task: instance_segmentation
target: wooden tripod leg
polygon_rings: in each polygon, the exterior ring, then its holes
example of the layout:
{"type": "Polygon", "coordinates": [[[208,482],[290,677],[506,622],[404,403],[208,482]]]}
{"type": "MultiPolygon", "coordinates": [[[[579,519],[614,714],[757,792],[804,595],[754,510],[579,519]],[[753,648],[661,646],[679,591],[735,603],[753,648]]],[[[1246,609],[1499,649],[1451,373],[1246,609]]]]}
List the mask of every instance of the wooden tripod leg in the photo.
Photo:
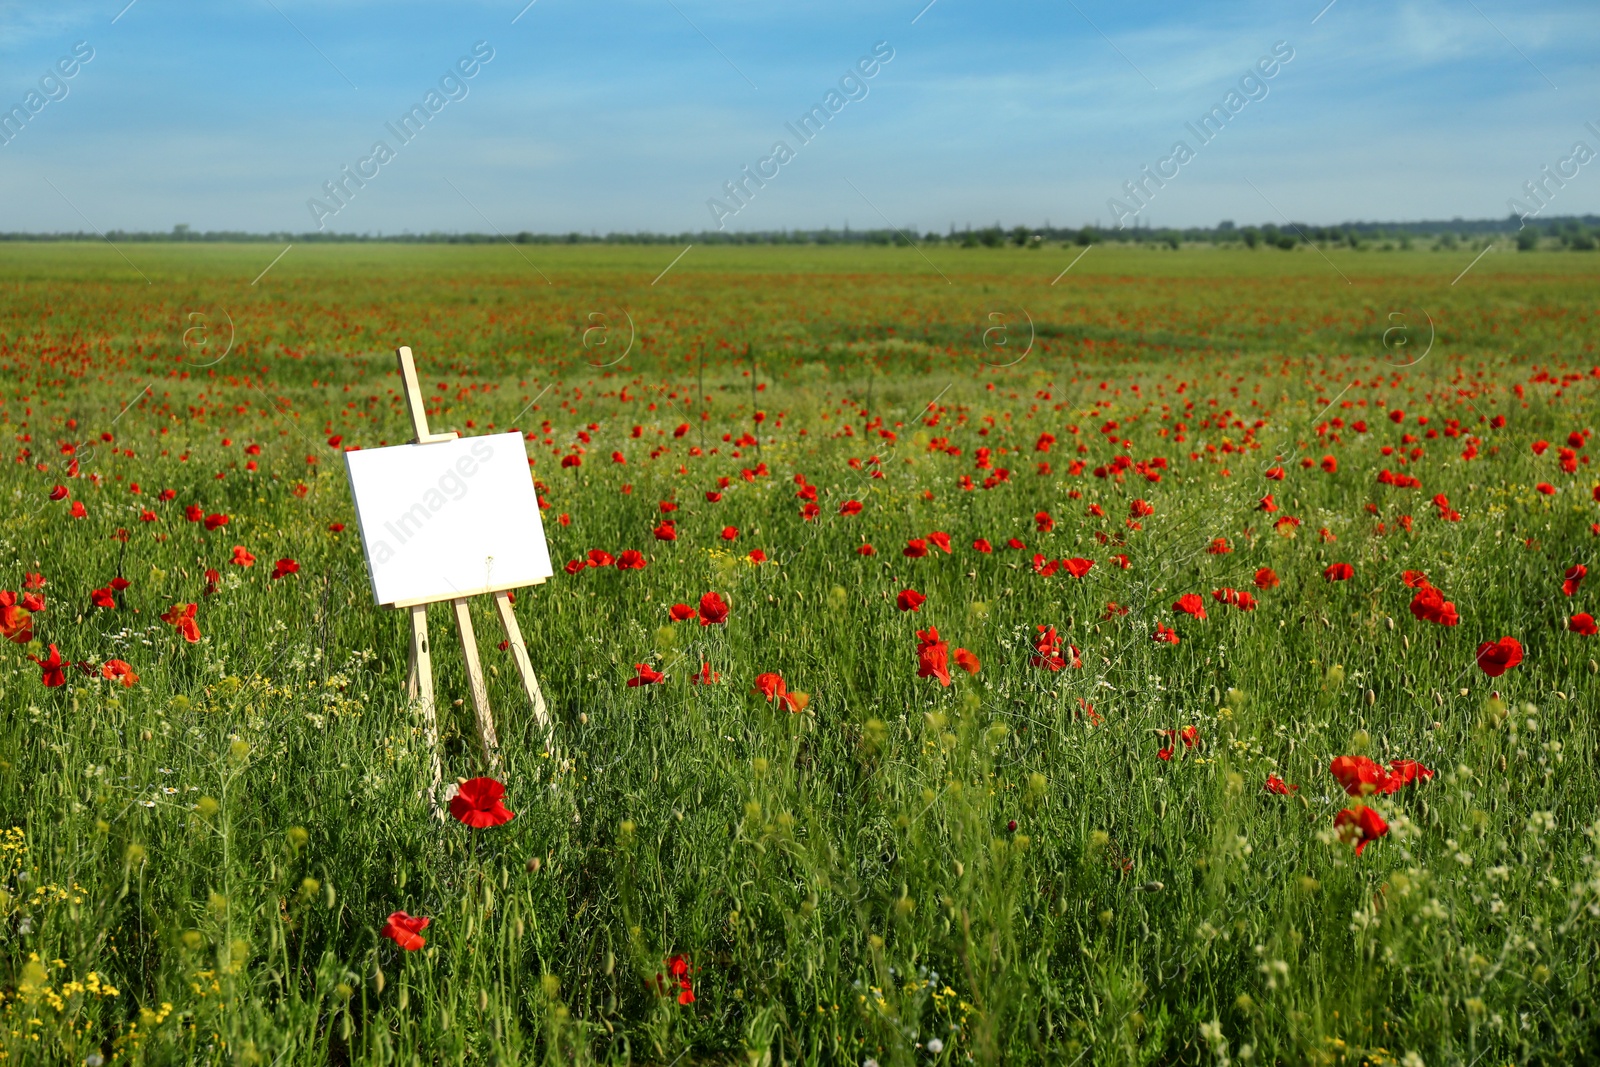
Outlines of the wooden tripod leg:
{"type": "Polygon", "coordinates": [[[442,780],[442,770],[427,626],[427,605],[417,605],[410,608],[411,637],[411,665],[408,674],[408,698],[414,702],[423,720],[425,742],[429,750],[431,780],[428,789],[428,796],[436,816],[441,815],[439,792],[442,780]]]}
{"type": "Polygon", "coordinates": [[[553,758],[555,754],[555,738],[545,700],[539,683],[536,677],[508,594],[504,591],[494,594],[495,605],[526,692],[530,701],[536,723],[545,735],[547,750],[553,758]]]}
{"type": "Polygon", "coordinates": [[[455,598],[452,602],[461,639],[469,685],[485,760],[490,770],[498,772],[500,765],[498,743],[485,681],[479,659],[475,634],[470,617],[467,598],[455,598]]]}

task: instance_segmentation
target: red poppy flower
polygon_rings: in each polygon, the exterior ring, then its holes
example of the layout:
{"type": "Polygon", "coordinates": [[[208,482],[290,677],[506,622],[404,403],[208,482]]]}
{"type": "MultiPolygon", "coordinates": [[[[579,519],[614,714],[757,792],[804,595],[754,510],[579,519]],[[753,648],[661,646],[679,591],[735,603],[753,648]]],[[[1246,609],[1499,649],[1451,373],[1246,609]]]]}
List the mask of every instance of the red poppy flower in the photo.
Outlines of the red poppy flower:
{"type": "Polygon", "coordinates": [[[1278,510],[1278,505],[1275,503],[1273,494],[1267,494],[1258,502],[1257,509],[1270,514],[1278,510]]]}
{"type": "Polygon", "coordinates": [[[672,621],[677,622],[696,618],[697,614],[696,609],[688,604],[679,603],[671,606],[669,610],[669,615],[672,621]]]}
{"type": "Polygon", "coordinates": [[[706,501],[712,503],[719,503],[722,499],[722,494],[717,491],[707,491],[705,494],[706,501]]]}
{"type": "Polygon", "coordinates": [[[1271,568],[1263,567],[1256,572],[1253,581],[1258,588],[1264,590],[1277,587],[1280,583],[1277,575],[1271,568]]]}
{"type": "Polygon", "coordinates": [[[138,682],[139,677],[133,670],[130,664],[125,661],[113,658],[106,661],[101,668],[102,676],[107,679],[119,679],[124,688],[131,688],[138,682]]]}
{"type": "Polygon", "coordinates": [[[615,562],[615,558],[607,551],[594,548],[587,553],[587,566],[601,568],[612,566],[615,562]]]}
{"type": "Polygon", "coordinates": [[[1172,610],[1176,612],[1190,615],[1203,621],[1207,616],[1203,600],[1199,594],[1183,594],[1172,606],[1172,610]]]}
{"type": "Polygon", "coordinates": [[[1192,748],[1197,745],[1199,738],[1199,732],[1197,728],[1193,726],[1183,727],[1180,733],[1181,739],[1183,741],[1185,748],[1192,748]]]}
{"type": "Polygon", "coordinates": [[[64,663],[60,656],[56,645],[52,644],[48,647],[49,659],[41,659],[29,655],[32,660],[41,668],[42,674],[41,682],[47,688],[61,687],[65,684],[64,663]]]}
{"type": "Polygon", "coordinates": [[[1412,570],[1405,570],[1402,575],[1402,581],[1408,587],[1420,589],[1428,588],[1430,584],[1424,572],[1412,570]]]}
{"type": "Polygon", "coordinates": [[[214,594],[217,590],[221,581],[221,577],[220,572],[209,567],[204,573],[204,577],[206,584],[203,594],[207,596],[214,594]]]}
{"type": "Polygon", "coordinates": [[[669,520],[654,528],[654,535],[657,540],[664,541],[675,541],[677,538],[676,526],[669,520]]]}
{"type": "Polygon", "coordinates": [[[957,666],[968,673],[974,675],[980,671],[981,665],[977,656],[967,649],[958,647],[953,654],[954,661],[957,666]]]}
{"type": "Polygon", "coordinates": [[[1283,481],[1285,477],[1285,471],[1283,467],[1279,466],[1274,466],[1264,472],[1264,477],[1270,480],[1283,481]]]}
{"type": "Polygon", "coordinates": [[[389,939],[401,948],[410,951],[418,950],[425,945],[426,939],[420,936],[420,931],[427,927],[431,920],[426,917],[413,917],[402,911],[397,911],[390,914],[381,931],[381,936],[389,939]]]}
{"type": "Polygon", "coordinates": [[[91,591],[91,602],[93,607],[115,609],[117,605],[112,590],[108,587],[91,591]]]}
{"type": "Polygon", "coordinates": [[[1062,567],[1075,579],[1082,579],[1088,574],[1093,565],[1093,561],[1078,557],[1061,560],[1062,567]]]}
{"type": "Polygon", "coordinates": [[[215,513],[205,517],[204,524],[207,531],[213,531],[226,525],[230,522],[230,518],[227,514],[215,513]]]}
{"type": "Polygon", "coordinates": [[[820,506],[814,503],[805,503],[801,509],[801,516],[804,521],[814,521],[820,516],[821,512],[820,506]]]}
{"type": "Polygon", "coordinates": [[[1335,818],[1334,825],[1341,839],[1354,845],[1355,853],[1359,857],[1367,844],[1387,834],[1389,830],[1387,823],[1374,809],[1365,806],[1355,809],[1343,809],[1335,818]]]}
{"type": "Polygon", "coordinates": [[[775,702],[793,712],[803,711],[809,703],[809,696],[805,693],[789,691],[783,678],[777,672],[764,672],[757,675],[754,681],[754,693],[764,696],[769,703],[775,702]]]}
{"type": "Polygon", "coordinates": [[[746,557],[753,563],[758,564],[768,561],[769,558],[763,549],[757,548],[751,550],[746,557]]]}
{"type": "Polygon", "coordinates": [[[1044,533],[1053,531],[1055,523],[1054,520],[1047,511],[1038,511],[1034,517],[1036,525],[1036,532],[1044,533]]]}
{"type": "Polygon", "coordinates": [[[973,541],[972,548],[977,551],[984,554],[990,554],[994,551],[991,544],[988,540],[980,538],[973,541]]]}
{"type": "MultiPolygon", "coordinates": [[[[1068,660],[1061,653],[1063,645],[1054,627],[1039,625],[1037,629],[1040,635],[1035,644],[1035,654],[1030,657],[1030,665],[1053,671],[1058,671],[1068,667],[1068,660]]],[[[1075,669],[1082,668],[1082,661],[1075,646],[1065,645],[1071,657],[1071,666],[1075,669]]]]}
{"type": "Polygon", "coordinates": [[[733,526],[726,526],[720,531],[720,536],[722,540],[731,542],[737,538],[739,534],[738,528],[733,526]]]}
{"type": "Polygon", "coordinates": [[[872,556],[876,554],[875,548],[869,543],[864,543],[856,549],[857,554],[863,556],[872,556]]]}
{"type": "Polygon", "coordinates": [[[1434,777],[1435,772],[1415,760],[1407,759],[1390,761],[1388,779],[1383,790],[1386,793],[1393,793],[1413,782],[1434,777]]]}
{"type": "Polygon", "coordinates": [[[1300,786],[1288,784],[1276,774],[1268,775],[1263,787],[1267,792],[1278,795],[1287,796],[1299,790],[1300,786]]]}
{"type": "Polygon", "coordinates": [[[617,558],[615,564],[619,570],[643,570],[647,565],[648,561],[639,551],[630,549],[622,552],[617,558]]]}
{"type": "Polygon", "coordinates": [[[1582,564],[1575,564],[1565,572],[1562,589],[1565,596],[1572,597],[1587,574],[1587,567],[1582,564]]]}
{"type": "Polygon", "coordinates": [[[918,611],[927,598],[913,589],[905,589],[898,594],[896,600],[898,609],[903,612],[910,611],[918,611]]]}
{"type": "Polygon", "coordinates": [[[174,626],[188,643],[197,643],[201,636],[195,617],[198,605],[192,603],[186,604],[176,604],[160,616],[163,620],[174,626]]]}
{"type": "Polygon", "coordinates": [[[232,557],[229,562],[242,567],[252,566],[256,560],[255,556],[248,551],[242,546],[235,545],[233,549],[232,557]]]}
{"type": "Polygon", "coordinates": [[[951,554],[952,550],[950,537],[947,533],[940,531],[934,531],[927,535],[926,539],[929,544],[941,550],[947,554],[951,554]]]}
{"type": "Polygon", "coordinates": [[[691,684],[702,685],[714,684],[720,681],[720,673],[711,670],[709,663],[703,663],[700,672],[690,677],[691,684]]]}
{"type": "Polygon", "coordinates": [[[1569,629],[1575,633],[1586,636],[1594,636],[1597,632],[1597,625],[1595,620],[1589,613],[1578,613],[1573,615],[1569,621],[1569,629]]]}
{"type": "Polygon", "coordinates": [[[85,506],[81,501],[73,501],[70,510],[71,515],[75,518],[85,518],[87,513],[85,506]]]}
{"type": "Polygon", "coordinates": [[[917,631],[916,635],[919,643],[917,649],[918,666],[917,673],[918,677],[936,677],[944,687],[951,685],[948,662],[948,647],[947,642],[940,640],[937,628],[931,627],[924,631],[917,631]]]}
{"type": "Polygon", "coordinates": [[[839,509],[838,514],[842,516],[852,516],[860,514],[863,509],[862,502],[852,499],[844,502],[839,509]]]}
{"type": "Polygon", "coordinates": [[[1153,505],[1142,499],[1136,499],[1131,501],[1129,509],[1130,517],[1137,518],[1147,517],[1153,514],[1154,510],[1153,505]]]}
{"type": "Polygon", "coordinates": [[[185,516],[188,521],[194,523],[198,523],[203,521],[205,517],[203,510],[197,505],[191,504],[185,510],[185,516]]]}
{"type": "Polygon", "coordinates": [[[48,584],[47,580],[41,573],[35,572],[26,572],[23,587],[26,590],[41,590],[48,584]]]}
{"type": "Polygon", "coordinates": [[[1173,645],[1179,644],[1180,638],[1176,631],[1168,628],[1162,623],[1158,621],[1156,630],[1152,636],[1153,640],[1159,643],[1167,643],[1173,645]]]}
{"type": "Polygon", "coordinates": [[[51,490],[49,494],[49,500],[58,502],[67,498],[69,493],[66,487],[61,485],[56,485],[51,490]]]}
{"type": "Polygon", "coordinates": [[[461,783],[456,794],[449,800],[449,809],[452,816],[465,825],[478,829],[498,826],[510,821],[515,815],[501,803],[506,791],[501,783],[491,777],[477,777],[461,783]]]}
{"type": "Polygon", "coordinates": [[[1551,484],[1546,482],[1540,482],[1535,487],[1536,491],[1544,495],[1554,495],[1557,491],[1555,487],[1551,484]]]}
{"type": "Polygon", "coordinates": [[[903,551],[903,556],[907,558],[921,558],[926,556],[928,551],[927,546],[927,542],[923,539],[910,539],[903,551]]]}
{"type": "Polygon", "coordinates": [[[276,561],[271,576],[271,580],[277,580],[292,574],[298,573],[300,569],[298,562],[289,558],[283,558],[276,561]]]}
{"type": "Polygon", "coordinates": [[[729,613],[730,607],[717,592],[707,592],[700,598],[699,605],[700,624],[704,626],[725,624],[729,613]]]}
{"type": "Polygon", "coordinates": [[[1026,546],[1024,542],[1016,538],[1012,538],[1007,540],[1007,548],[1014,550],[1026,550],[1026,546]]]}
{"type": "Polygon", "coordinates": [[[655,670],[647,664],[640,663],[633,665],[637,676],[628,680],[626,684],[629,689],[662,682],[666,676],[662,673],[655,670]]]}
{"type": "Polygon", "coordinates": [[[1389,779],[1388,773],[1379,765],[1366,757],[1343,755],[1335,758],[1330,765],[1330,771],[1348,795],[1356,797],[1368,796],[1378,793],[1392,792],[1387,787],[1389,779]]]}
{"type": "Polygon", "coordinates": [[[344,531],[346,527],[343,523],[336,522],[328,524],[328,531],[335,533],[340,533],[344,531]]]}
{"type": "Polygon", "coordinates": [[[1173,747],[1162,747],[1158,752],[1158,758],[1164,761],[1170,761],[1174,752],[1173,747]]]}
{"type": "MultiPolygon", "coordinates": [[[[41,594],[33,593],[24,593],[21,599],[21,608],[28,612],[39,612],[44,610],[46,605],[45,599],[41,594]]],[[[0,623],[0,635],[2,635],[5,628],[3,623],[0,623]]],[[[4,594],[0,594],[0,605],[4,605],[4,594]]]]}
{"type": "Polygon", "coordinates": [[[141,509],[140,517],[140,521],[148,523],[158,521],[159,517],[156,513],[148,509],[141,509]]]}
{"type": "Polygon", "coordinates": [[[1476,662],[1488,677],[1499,677],[1509,669],[1521,663],[1523,659],[1523,651],[1520,642],[1514,638],[1508,636],[1495,641],[1485,641],[1479,645],[1476,655],[1476,662]]]}
{"type": "Polygon", "coordinates": [[[1457,625],[1460,621],[1455,605],[1451,602],[1445,601],[1442,592],[1431,586],[1419,590],[1410,604],[1410,611],[1419,621],[1425,621],[1448,627],[1457,625]]]}
{"type": "Polygon", "coordinates": [[[587,567],[587,563],[582,560],[574,559],[566,563],[563,568],[568,575],[574,575],[587,567]]]}
{"type": "Polygon", "coordinates": [[[1328,566],[1323,573],[1324,578],[1331,582],[1348,580],[1353,577],[1354,571],[1353,567],[1347,563],[1336,563],[1328,566]]]}

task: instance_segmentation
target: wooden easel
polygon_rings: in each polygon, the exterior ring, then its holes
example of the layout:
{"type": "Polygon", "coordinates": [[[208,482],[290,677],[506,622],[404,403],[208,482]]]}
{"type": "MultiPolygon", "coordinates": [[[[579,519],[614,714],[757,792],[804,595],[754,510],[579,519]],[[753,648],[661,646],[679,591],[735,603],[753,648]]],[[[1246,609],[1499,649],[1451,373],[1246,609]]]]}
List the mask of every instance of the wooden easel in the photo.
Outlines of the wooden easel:
{"type": "MultiPolygon", "coordinates": [[[[431,782],[428,794],[436,816],[442,816],[440,792],[442,771],[427,622],[428,603],[402,604],[410,613],[411,645],[406,694],[420,713],[431,754],[431,782]]],[[[449,598],[459,632],[470,692],[484,757],[489,770],[497,773],[501,767],[499,744],[466,597],[449,598]]],[[[557,759],[554,732],[542,690],[535,675],[511,603],[509,590],[493,590],[496,609],[536,721],[544,734],[553,767],[557,759]]],[[[457,432],[430,433],[411,349],[402,345],[396,353],[405,388],[406,399],[416,435],[414,443],[427,444],[456,440],[457,432]]]]}

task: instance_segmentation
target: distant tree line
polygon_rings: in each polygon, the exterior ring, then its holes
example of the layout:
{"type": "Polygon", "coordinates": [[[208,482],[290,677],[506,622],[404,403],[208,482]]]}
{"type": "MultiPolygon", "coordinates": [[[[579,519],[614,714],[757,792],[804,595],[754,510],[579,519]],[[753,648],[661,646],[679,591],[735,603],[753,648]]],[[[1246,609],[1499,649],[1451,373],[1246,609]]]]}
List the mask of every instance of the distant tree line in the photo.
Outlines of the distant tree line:
{"type": "MultiPolygon", "coordinates": [[[[1176,249],[1186,244],[1237,245],[1252,249],[1293,249],[1302,244],[1359,249],[1406,250],[1421,245],[1437,249],[1480,246],[1499,238],[1514,238],[1519,249],[1595,250],[1600,244],[1600,216],[1588,215],[1525,221],[1520,218],[1405,222],[1355,222],[1321,226],[1295,223],[1239,226],[1228,220],[1211,227],[1103,229],[1095,226],[1068,227],[1023,225],[951,228],[945,233],[886,228],[677,233],[518,233],[511,235],[445,232],[384,234],[195,231],[183,223],[166,232],[110,231],[104,236],[112,242],[192,242],[492,244],[507,241],[517,244],[710,245],[939,245],[970,248],[1030,248],[1110,242],[1176,249]]],[[[93,232],[28,233],[0,233],[0,241],[96,241],[102,236],[93,232]]]]}

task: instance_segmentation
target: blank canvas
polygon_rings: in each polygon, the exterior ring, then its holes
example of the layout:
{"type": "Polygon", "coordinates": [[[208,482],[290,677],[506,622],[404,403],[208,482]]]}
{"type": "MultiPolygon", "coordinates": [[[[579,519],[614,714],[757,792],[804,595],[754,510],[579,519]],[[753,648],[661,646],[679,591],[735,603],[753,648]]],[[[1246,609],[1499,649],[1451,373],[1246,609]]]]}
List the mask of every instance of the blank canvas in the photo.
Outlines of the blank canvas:
{"type": "Polygon", "coordinates": [[[344,453],[375,598],[379,605],[400,607],[517,588],[546,581],[553,573],[534,486],[520,433],[514,432],[423,444],[409,444],[344,453]]]}

